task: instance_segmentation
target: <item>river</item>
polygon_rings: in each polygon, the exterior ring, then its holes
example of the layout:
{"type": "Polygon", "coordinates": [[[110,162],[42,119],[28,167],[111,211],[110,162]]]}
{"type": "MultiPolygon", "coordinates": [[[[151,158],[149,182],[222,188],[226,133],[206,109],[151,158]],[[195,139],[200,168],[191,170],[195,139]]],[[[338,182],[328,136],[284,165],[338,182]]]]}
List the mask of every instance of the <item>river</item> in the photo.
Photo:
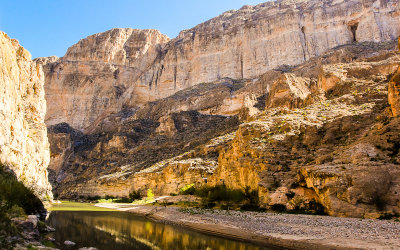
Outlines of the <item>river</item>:
{"type": "Polygon", "coordinates": [[[104,212],[88,211],[52,211],[47,220],[48,225],[57,229],[51,236],[57,240],[57,247],[63,249],[78,249],[81,247],[95,247],[101,250],[113,249],[117,250],[132,249],[194,249],[245,250],[268,249],[262,247],[218,237],[208,235],[184,229],[180,227],[152,221],[144,217],[138,216],[127,212],[111,211],[104,212]],[[66,240],[70,240],[78,244],[74,247],[66,247],[61,244],[66,240]]]}

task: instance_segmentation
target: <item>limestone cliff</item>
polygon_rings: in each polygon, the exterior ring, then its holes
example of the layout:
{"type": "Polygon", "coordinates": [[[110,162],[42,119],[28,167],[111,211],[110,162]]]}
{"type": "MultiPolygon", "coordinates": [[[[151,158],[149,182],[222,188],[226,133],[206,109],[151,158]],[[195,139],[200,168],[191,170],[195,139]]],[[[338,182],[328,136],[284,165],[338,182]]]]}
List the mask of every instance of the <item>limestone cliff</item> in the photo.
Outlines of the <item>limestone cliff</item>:
{"type": "Polygon", "coordinates": [[[321,54],[331,48],[348,43],[369,41],[378,42],[396,39],[400,32],[400,4],[394,0],[328,0],[288,1],[278,0],[254,6],[244,6],[239,10],[226,12],[189,30],[182,31],[179,36],[169,41],[167,37],[154,30],[115,29],[88,37],[70,48],[64,57],[46,66],[46,94],[48,102],[47,125],[53,125],[64,122],[81,131],[91,131],[101,119],[113,112],[118,112],[124,107],[138,107],[148,102],[169,96],[178,91],[203,82],[211,82],[227,77],[235,79],[252,79],[280,65],[296,65],[321,54]]]}
{"type": "Polygon", "coordinates": [[[339,47],[294,68],[268,72],[260,76],[259,80],[245,85],[238,83],[229,85],[230,82],[201,84],[172,96],[147,105],[143,114],[140,110],[134,114],[128,110],[109,117],[102,122],[98,132],[86,135],[79,131],[68,128],[66,124],[50,127],[54,148],[52,157],[63,160],[61,167],[53,169],[57,194],[65,198],[70,198],[111,195],[126,196],[133,190],[145,192],[151,187],[157,195],[168,195],[189,184],[198,186],[219,184],[223,183],[231,188],[249,188],[258,191],[261,205],[270,208],[278,205],[290,210],[311,210],[319,208],[331,215],[375,218],[385,213],[400,213],[399,144],[400,121],[388,114],[388,94],[387,87],[400,62],[399,54],[395,52],[393,42],[355,44],[339,47]],[[230,95],[218,95],[219,101],[203,103],[202,98],[214,98],[216,90],[223,94],[226,86],[232,87],[232,95],[239,93],[246,95],[255,94],[257,98],[252,107],[260,111],[238,126],[230,121],[214,115],[201,115],[195,111],[183,112],[174,108],[192,103],[192,108],[200,110],[218,108],[230,95]],[[262,88],[269,89],[268,95],[255,91],[262,88]],[[170,113],[164,120],[159,118],[170,113]]]}
{"type": "Polygon", "coordinates": [[[126,196],[133,190],[144,192],[151,187],[157,195],[175,193],[187,184],[204,185],[224,184],[233,188],[250,188],[258,193],[261,205],[268,208],[279,207],[291,210],[322,210],[331,215],[365,217],[377,217],[386,213],[400,214],[399,166],[400,122],[396,116],[398,91],[395,78],[389,81],[397,71],[400,59],[394,43],[400,31],[400,7],[398,1],[348,0],[323,1],[309,0],[285,0],[244,7],[237,11],[230,11],[188,30],[171,40],[154,30],[115,29],[88,37],[70,48],[63,58],[37,59],[45,63],[46,84],[49,112],[46,119],[50,134],[51,160],[50,175],[56,194],[63,198],[72,198],[109,195],[126,196]]]}
{"type": "Polygon", "coordinates": [[[136,97],[136,101],[143,103],[152,100],[145,94],[150,86],[138,82],[138,77],[149,68],[160,55],[164,44],[169,41],[168,37],[155,30],[113,29],[106,32],[93,35],[81,40],[69,49],[64,57],[57,60],[37,59],[46,63],[45,67],[46,79],[46,99],[48,103],[48,108],[46,116],[46,125],[52,125],[64,122],[81,131],[102,118],[106,114],[120,111],[127,103],[132,95],[136,97]]]}
{"type": "Polygon", "coordinates": [[[18,41],[10,38],[4,33],[0,31],[0,87],[2,91],[0,99],[0,162],[9,167],[26,186],[32,188],[37,195],[42,199],[52,199],[51,187],[48,181],[47,169],[50,159],[49,143],[47,137],[47,130],[44,121],[46,110],[46,102],[44,96],[44,74],[41,65],[31,61],[31,56],[29,52],[19,45],[18,41]]]}

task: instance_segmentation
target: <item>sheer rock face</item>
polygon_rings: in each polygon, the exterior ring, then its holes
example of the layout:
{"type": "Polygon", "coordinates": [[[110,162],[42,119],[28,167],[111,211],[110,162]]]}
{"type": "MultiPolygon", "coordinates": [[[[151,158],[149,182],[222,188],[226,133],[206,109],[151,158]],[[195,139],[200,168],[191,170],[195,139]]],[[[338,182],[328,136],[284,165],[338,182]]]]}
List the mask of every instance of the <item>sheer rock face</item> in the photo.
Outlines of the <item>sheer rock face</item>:
{"type": "Polygon", "coordinates": [[[19,180],[23,182],[26,186],[31,187],[38,196],[42,199],[52,199],[51,187],[48,181],[47,169],[50,159],[49,143],[47,137],[47,131],[44,121],[46,110],[46,102],[44,96],[44,74],[41,65],[31,61],[31,56],[29,52],[19,45],[18,41],[10,38],[4,33],[0,31],[0,87],[1,91],[0,100],[0,162],[11,168],[19,180]]]}
{"type": "Polygon", "coordinates": [[[354,42],[372,41],[377,42],[393,40],[400,34],[400,6],[398,1],[390,0],[325,0],[310,0],[306,1],[281,1],[269,2],[255,6],[245,6],[237,11],[230,11],[188,30],[182,31],[177,38],[170,40],[165,36],[154,30],[115,29],[88,37],[70,48],[64,57],[46,66],[46,89],[48,104],[47,124],[51,125],[66,122],[76,129],[90,131],[105,116],[127,106],[140,106],[147,102],[169,96],[180,90],[202,82],[210,82],[226,77],[235,79],[254,78],[280,65],[297,65],[336,46],[354,42]]]}
{"type": "Polygon", "coordinates": [[[102,118],[104,114],[108,114],[119,110],[132,95],[138,101],[145,102],[149,101],[148,96],[142,92],[147,92],[147,87],[134,84],[140,75],[148,69],[160,55],[163,44],[168,41],[168,37],[155,30],[113,29],[106,32],[90,36],[80,41],[69,49],[64,57],[52,62],[47,59],[37,59],[43,61],[50,61],[45,65],[46,81],[46,100],[48,100],[48,111],[46,117],[47,126],[65,122],[76,128],[82,130],[102,118]]]}

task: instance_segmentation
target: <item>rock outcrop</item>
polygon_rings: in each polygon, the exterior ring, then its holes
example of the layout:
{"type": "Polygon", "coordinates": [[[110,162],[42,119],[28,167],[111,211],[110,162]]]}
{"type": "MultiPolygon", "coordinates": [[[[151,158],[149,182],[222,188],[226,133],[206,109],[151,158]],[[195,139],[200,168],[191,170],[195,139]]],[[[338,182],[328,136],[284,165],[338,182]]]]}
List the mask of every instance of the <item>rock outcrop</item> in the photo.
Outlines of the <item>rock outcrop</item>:
{"type": "Polygon", "coordinates": [[[48,181],[47,169],[50,159],[49,143],[47,137],[47,130],[44,121],[46,110],[46,103],[44,93],[44,74],[41,65],[35,62],[32,62],[30,53],[21,46],[19,44],[17,40],[11,39],[4,33],[0,31],[0,87],[2,91],[0,99],[0,162],[9,167],[26,186],[32,188],[37,195],[42,199],[52,200],[51,186],[48,181]]]}
{"type": "Polygon", "coordinates": [[[171,95],[178,91],[203,82],[211,82],[228,77],[234,79],[251,79],[281,65],[297,65],[311,58],[322,54],[329,49],[344,44],[369,41],[378,42],[393,40],[400,34],[400,6],[398,1],[390,0],[346,0],[338,1],[326,0],[290,1],[278,0],[254,6],[245,6],[236,11],[230,11],[188,30],[182,31],[179,36],[171,40],[156,30],[115,29],[83,39],[69,49],[65,56],[46,65],[46,97],[48,101],[47,125],[53,125],[65,122],[74,128],[83,131],[92,131],[99,121],[111,113],[120,111],[124,107],[138,107],[150,101],[154,101],[171,95]]]}
{"type": "MultiPolygon", "coordinates": [[[[290,210],[315,210],[320,209],[329,215],[376,218],[385,213],[399,214],[400,188],[399,169],[399,118],[391,118],[387,111],[388,94],[386,90],[391,76],[397,69],[400,59],[398,55],[392,51],[374,51],[366,46],[361,53],[346,62],[346,56],[342,57],[340,62],[335,61],[335,53],[327,53],[322,61],[330,61],[330,64],[322,64],[316,75],[312,65],[318,65],[319,59],[315,59],[294,69],[275,80],[270,89],[279,88],[283,91],[273,91],[267,99],[267,109],[250,122],[241,124],[231,144],[227,149],[220,151],[218,165],[210,181],[214,185],[222,182],[232,188],[244,188],[248,185],[251,189],[258,190],[261,203],[268,207],[277,207],[290,210]],[[328,78],[334,80],[327,89],[324,84],[328,78]],[[298,93],[309,93],[306,97],[298,93]]],[[[359,48],[354,47],[349,50],[343,49],[344,55],[354,55],[359,48]]]]}

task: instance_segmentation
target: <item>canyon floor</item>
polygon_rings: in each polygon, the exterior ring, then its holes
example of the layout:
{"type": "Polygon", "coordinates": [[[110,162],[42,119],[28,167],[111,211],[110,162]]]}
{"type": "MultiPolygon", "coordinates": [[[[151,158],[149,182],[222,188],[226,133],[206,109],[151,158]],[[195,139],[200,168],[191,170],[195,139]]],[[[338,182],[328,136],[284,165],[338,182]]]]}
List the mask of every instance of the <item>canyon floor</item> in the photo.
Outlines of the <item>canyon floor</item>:
{"type": "Polygon", "coordinates": [[[281,247],[287,249],[400,249],[400,222],[392,220],[381,220],[309,215],[289,214],[266,212],[248,212],[192,208],[183,208],[170,206],[166,207],[160,206],[104,203],[95,205],[133,213],[166,223],[179,226],[204,233],[265,246],[281,247]]]}

